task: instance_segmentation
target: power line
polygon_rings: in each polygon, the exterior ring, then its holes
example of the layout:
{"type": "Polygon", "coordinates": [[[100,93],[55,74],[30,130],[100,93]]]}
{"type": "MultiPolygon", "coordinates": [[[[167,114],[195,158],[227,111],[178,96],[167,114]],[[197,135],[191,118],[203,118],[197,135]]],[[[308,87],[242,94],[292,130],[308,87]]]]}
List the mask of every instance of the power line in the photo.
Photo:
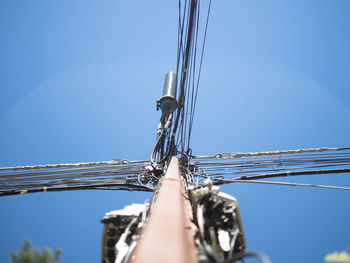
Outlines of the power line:
{"type": "Polygon", "coordinates": [[[320,148],[299,149],[295,150],[285,150],[271,151],[259,152],[237,153],[220,153],[210,156],[192,156],[192,159],[206,159],[208,160],[213,159],[217,160],[218,159],[233,159],[243,157],[244,157],[266,156],[287,154],[304,153],[322,152],[329,151],[338,151],[349,150],[350,148],[336,148],[322,147],[320,148]]]}
{"type": "Polygon", "coordinates": [[[146,162],[144,161],[129,161],[125,159],[114,159],[108,161],[88,162],[69,163],[55,164],[34,165],[26,166],[2,167],[0,167],[0,171],[9,170],[21,170],[42,169],[63,168],[67,168],[84,167],[90,166],[111,165],[119,165],[117,166],[123,165],[127,165],[142,164],[146,162]]]}
{"type": "Polygon", "coordinates": [[[123,160],[111,160],[113,161],[67,164],[44,165],[22,166],[1,168],[0,173],[0,195],[7,195],[47,191],[83,190],[84,189],[103,189],[126,190],[152,191],[154,184],[159,180],[155,176],[149,161],[127,162],[123,160]]]}
{"type": "Polygon", "coordinates": [[[201,74],[202,67],[204,54],[205,47],[208,27],[210,14],[211,8],[211,0],[209,2],[206,20],[206,22],[204,34],[202,47],[201,51],[201,55],[199,69],[198,73],[197,82],[196,84],[193,84],[193,92],[195,89],[194,95],[192,95],[191,111],[190,116],[189,127],[188,140],[188,144],[187,148],[189,151],[190,146],[190,142],[192,131],[193,122],[194,116],[197,100],[199,85],[201,74]]]}
{"type": "MultiPolygon", "coordinates": [[[[196,177],[209,177],[217,184],[252,180],[276,177],[296,176],[318,174],[350,173],[350,153],[349,148],[317,148],[315,149],[306,149],[283,151],[248,153],[223,154],[206,157],[189,159],[184,166],[187,172],[186,182],[193,185],[196,177]]],[[[46,190],[51,192],[55,189],[62,191],[66,189],[97,189],[99,184],[103,184],[104,189],[150,190],[157,182],[160,177],[154,175],[161,172],[154,169],[149,161],[136,161],[132,162],[122,159],[115,159],[110,161],[55,164],[25,166],[5,167],[0,167],[0,195],[12,193],[17,194],[22,191],[33,192],[46,190]]]]}
{"type": "Polygon", "coordinates": [[[134,184],[118,183],[90,183],[92,184],[73,185],[69,184],[57,186],[38,186],[34,188],[26,187],[28,188],[18,189],[4,190],[0,190],[0,196],[18,195],[23,194],[31,193],[46,192],[68,191],[77,190],[115,190],[138,191],[142,191],[153,192],[154,188],[141,185],[134,184]]]}
{"type": "Polygon", "coordinates": [[[311,173],[316,170],[321,170],[337,168],[338,169],[346,168],[350,167],[350,151],[344,148],[340,151],[338,147],[338,150],[331,152],[323,152],[314,149],[299,151],[277,151],[279,153],[284,152],[278,156],[273,155],[277,152],[268,152],[270,155],[265,155],[266,152],[252,154],[248,153],[230,154],[230,157],[235,156],[240,156],[237,158],[223,158],[219,159],[215,157],[211,159],[196,159],[198,158],[191,159],[191,163],[200,170],[204,170],[206,174],[212,176],[217,175],[228,176],[226,175],[247,176],[255,176],[265,174],[280,173],[296,171],[308,171],[311,173]]]}
{"type": "MultiPolygon", "coordinates": [[[[192,174],[194,185],[202,185],[202,178],[208,178],[212,180],[214,184],[218,185],[237,182],[247,182],[260,183],[256,180],[262,179],[280,177],[309,175],[350,173],[350,148],[314,148],[312,149],[305,149],[282,151],[247,153],[239,153],[219,154],[212,156],[205,156],[190,158],[188,171],[192,174]]],[[[341,186],[333,186],[314,184],[305,184],[277,182],[270,182],[262,181],[261,184],[270,184],[292,186],[303,186],[325,188],[344,190],[349,190],[349,187],[341,186]]]]}
{"type": "Polygon", "coordinates": [[[309,184],[300,183],[284,182],[265,181],[251,180],[228,179],[226,179],[212,178],[217,181],[213,183],[215,184],[213,185],[220,185],[230,183],[236,183],[234,182],[242,183],[246,183],[265,184],[279,185],[286,186],[297,186],[310,187],[325,188],[329,189],[346,190],[350,190],[350,187],[334,186],[325,185],[309,184]]]}
{"type": "Polygon", "coordinates": [[[259,179],[266,178],[281,177],[294,176],[307,175],[326,174],[348,173],[350,173],[350,168],[346,168],[342,169],[338,169],[320,170],[300,171],[290,171],[279,173],[271,173],[255,175],[246,176],[242,176],[236,179],[244,180],[259,179]]]}
{"type": "Polygon", "coordinates": [[[172,135],[171,142],[174,143],[181,153],[182,155],[190,150],[190,139],[192,130],[195,107],[197,100],[199,83],[202,67],[210,13],[211,7],[211,0],[209,1],[206,19],[206,24],[203,35],[200,34],[200,17],[201,13],[200,6],[201,2],[197,0],[192,0],[188,3],[186,0],[183,6],[179,0],[179,10],[178,43],[177,72],[180,79],[179,84],[180,93],[178,99],[178,108],[176,114],[172,135]],[[198,46],[200,41],[202,41],[200,53],[200,61],[197,57],[198,46]],[[199,70],[195,67],[199,63],[199,70]]]}

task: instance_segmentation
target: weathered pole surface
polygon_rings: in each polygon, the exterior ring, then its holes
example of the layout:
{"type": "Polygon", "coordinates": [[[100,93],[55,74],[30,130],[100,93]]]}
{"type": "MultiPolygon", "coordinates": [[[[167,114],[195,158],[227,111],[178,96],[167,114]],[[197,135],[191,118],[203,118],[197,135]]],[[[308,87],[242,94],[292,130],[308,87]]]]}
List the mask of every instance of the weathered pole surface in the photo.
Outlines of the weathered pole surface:
{"type": "Polygon", "coordinates": [[[144,229],[134,253],[130,261],[132,263],[196,263],[197,260],[193,234],[191,230],[191,216],[190,203],[184,198],[188,195],[185,190],[184,183],[180,175],[179,162],[178,157],[173,157],[166,173],[163,177],[160,183],[160,188],[147,223],[144,229]]]}

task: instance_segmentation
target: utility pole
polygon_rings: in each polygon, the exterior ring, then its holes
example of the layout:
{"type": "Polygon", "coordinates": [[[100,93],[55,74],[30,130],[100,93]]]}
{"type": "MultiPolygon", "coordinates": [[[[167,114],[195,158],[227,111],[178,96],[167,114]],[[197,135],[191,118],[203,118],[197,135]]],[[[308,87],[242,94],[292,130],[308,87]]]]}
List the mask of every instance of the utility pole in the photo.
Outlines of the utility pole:
{"type": "MultiPolygon", "coordinates": [[[[246,242],[238,203],[235,198],[220,191],[218,185],[235,182],[250,182],[247,180],[287,176],[338,173],[349,173],[350,169],[344,166],[350,163],[349,152],[332,156],[324,155],[317,159],[312,155],[306,156],[301,154],[328,151],[349,150],[350,148],[325,148],[249,153],[227,153],[210,156],[191,156],[190,139],[194,114],[211,2],[209,4],[203,43],[201,52],[197,51],[199,35],[200,0],[189,0],[183,6],[179,0],[179,16],[177,61],[176,72],[166,74],[162,96],[157,102],[157,109],[162,111],[157,131],[157,138],[149,161],[129,161],[122,159],[114,159],[110,161],[9,167],[0,167],[0,195],[9,195],[39,192],[76,190],[85,189],[154,191],[152,199],[145,204],[133,204],[122,209],[108,212],[102,221],[104,225],[101,251],[102,263],[209,263],[213,262],[226,263],[234,263],[250,256],[258,257],[262,262],[270,262],[263,254],[245,252],[246,242]],[[283,159],[269,159],[264,157],[292,153],[300,156],[283,159]],[[238,178],[226,179],[228,169],[238,178]],[[228,161],[242,157],[254,157],[250,160],[228,161]],[[201,53],[201,59],[196,61],[196,56],[201,53]],[[322,167],[332,167],[329,169],[315,170],[322,167]],[[199,182],[203,177],[207,178],[203,183],[199,182]],[[264,159],[254,159],[261,155],[264,159]],[[205,160],[201,164],[198,160],[205,160]],[[288,165],[292,171],[287,170],[288,165]]],[[[306,186],[350,190],[346,187],[260,181],[260,183],[296,186],[306,186]]]]}
{"type": "MultiPolygon", "coordinates": [[[[161,109],[162,113],[157,131],[157,139],[151,154],[149,171],[158,181],[153,196],[152,201],[144,206],[133,206],[122,210],[109,213],[102,221],[104,225],[102,244],[102,263],[196,263],[223,262],[228,260],[233,263],[242,258],[245,253],[246,243],[237,201],[231,196],[220,192],[218,187],[213,185],[209,179],[204,186],[196,188],[193,181],[194,173],[187,157],[190,150],[185,154],[184,145],[184,130],[186,86],[188,82],[189,65],[193,54],[198,32],[199,0],[191,0],[187,9],[185,4],[182,23],[179,29],[179,38],[177,71],[168,73],[165,78],[162,97],[157,102],[157,110],[161,109]],[[181,152],[182,164],[176,156],[178,152],[175,139],[179,125],[181,129],[181,152]],[[179,97],[177,95],[178,81],[179,78],[179,97]],[[183,24],[186,17],[187,25],[183,24]],[[182,64],[180,68],[180,59],[182,64]]],[[[209,3],[208,16],[210,8],[209,3]]]]}
{"type": "Polygon", "coordinates": [[[177,157],[172,157],[167,171],[160,181],[160,187],[157,195],[147,223],[142,233],[135,252],[131,258],[130,262],[141,263],[149,263],[160,262],[177,263],[181,262],[186,263],[194,263],[198,262],[194,243],[194,234],[191,225],[192,212],[187,193],[182,176],[180,175],[179,160],[177,157]]]}
{"type": "Polygon", "coordinates": [[[169,140],[173,114],[178,104],[176,99],[177,77],[175,73],[171,72],[166,75],[161,99],[157,101],[157,109],[161,109],[162,113],[157,131],[157,139],[151,155],[151,164],[148,169],[153,176],[158,178],[152,200],[145,205],[136,205],[128,206],[124,209],[107,213],[103,220],[104,226],[102,242],[102,263],[197,263],[222,262],[229,258],[243,255],[246,246],[244,233],[237,201],[232,197],[219,191],[219,186],[214,186],[209,179],[205,185],[198,188],[193,183],[193,168],[186,158],[177,158],[174,140],[169,140]]]}

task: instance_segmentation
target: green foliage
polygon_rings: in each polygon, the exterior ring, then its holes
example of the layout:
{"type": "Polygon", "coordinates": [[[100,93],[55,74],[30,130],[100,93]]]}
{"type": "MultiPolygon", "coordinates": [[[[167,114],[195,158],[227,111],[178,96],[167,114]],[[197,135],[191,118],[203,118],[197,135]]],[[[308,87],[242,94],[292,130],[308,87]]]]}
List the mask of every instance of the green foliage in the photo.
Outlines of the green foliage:
{"type": "Polygon", "coordinates": [[[339,252],[338,251],[336,252],[327,254],[324,259],[325,262],[344,263],[350,263],[350,246],[347,250],[339,252]]]}
{"type": "Polygon", "coordinates": [[[58,263],[61,258],[62,254],[62,250],[58,249],[57,248],[53,254],[52,250],[49,248],[45,248],[41,251],[38,250],[34,248],[33,249],[31,243],[29,240],[25,240],[22,246],[22,250],[17,253],[13,252],[11,252],[10,257],[10,262],[13,263],[58,263]]]}

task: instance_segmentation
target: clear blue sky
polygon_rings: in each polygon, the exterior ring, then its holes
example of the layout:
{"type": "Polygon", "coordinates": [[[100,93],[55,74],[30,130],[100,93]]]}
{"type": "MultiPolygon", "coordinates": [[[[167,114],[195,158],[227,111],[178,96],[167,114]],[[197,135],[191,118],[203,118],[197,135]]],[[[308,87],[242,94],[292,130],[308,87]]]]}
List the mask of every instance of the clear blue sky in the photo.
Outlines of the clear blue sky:
{"type": "MultiPolygon", "coordinates": [[[[176,67],[177,19],[177,1],[18,1],[2,0],[0,7],[0,166],[104,160],[123,158],[131,160],[148,160],[154,142],[159,115],[155,110],[155,101],[161,94],[164,74],[176,67]]],[[[199,95],[192,139],[193,154],[203,155],[221,152],[244,152],[329,146],[350,146],[350,30],[350,2],[345,0],[252,1],[213,1],[199,95]]],[[[239,200],[249,250],[260,250],[269,255],[273,262],[323,262],[324,254],[347,248],[350,244],[350,193],[344,191],[259,185],[233,184],[222,188],[239,200]]],[[[60,247],[64,249],[63,262],[99,262],[102,226],[99,221],[107,211],[121,208],[130,203],[143,202],[151,195],[137,192],[118,192],[76,191],[78,192],[44,193],[0,198],[0,262],[7,262],[10,249],[18,250],[23,240],[29,237],[36,246],[60,247]]],[[[290,179],[299,182],[350,186],[349,175],[308,176],[290,179]]]]}

